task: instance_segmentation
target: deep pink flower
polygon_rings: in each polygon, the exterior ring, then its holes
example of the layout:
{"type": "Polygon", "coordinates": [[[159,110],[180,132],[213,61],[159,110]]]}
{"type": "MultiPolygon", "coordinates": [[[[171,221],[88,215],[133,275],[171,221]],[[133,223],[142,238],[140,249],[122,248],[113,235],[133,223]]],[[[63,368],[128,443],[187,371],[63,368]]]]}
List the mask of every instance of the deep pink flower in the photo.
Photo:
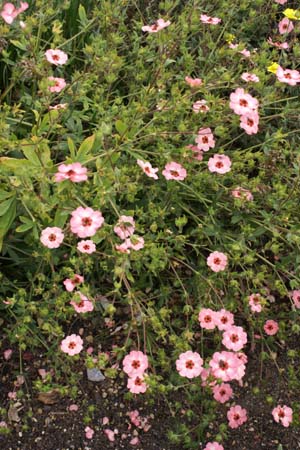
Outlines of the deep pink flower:
{"type": "Polygon", "coordinates": [[[209,442],[209,444],[208,442],[203,450],[224,450],[224,447],[220,444],[216,442],[209,442]]]}
{"type": "Polygon", "coordinates": [[[75,274],[73,278],[71,279],[68,278],[63,281],[63,283],[67,291],[72,292],[78,284],[80,284],[84,282],[84,277],[80,275],[76,274],[75,274]]]}
{"type": "Polygon", "coordinates": [[[141,167],[143,171],[147,176],[156,180],[158,179],[158,177],[156,173],[158,170],[158,168],[153,168],[150,162],[143,162],[143,161],[138,159],[137,162],[137,164],[141,167]]]}
{"type": "Polygon", "coordinates": [[[262,305],[261,304],[262,298],[260,294],[251,294],[248,298],[249,300],[249,304],[252,312],[256,312],[260,313],[262,309],[262,305]]]}
{"type": "Polygon", "coordinates": [[[300,83],[300,74],[298,70],[283,69],[280,65],[277,69],[276,74],[278,81],[285,83],[289,85],[294,86],[298,83],[300,83]]]}
{"type": "Polygon", "coordinates": [[[292,21],[291,21],[286,17],[280,21],[278,25],[279,33],[281,34],[285,34],[289,33],[294,29],[294,25],[293,25],[292,21]]]}
{"type": "Polygon", "coordinates": [[[45,56],[47,60],[47,61],[57,66],[59,65],[63,65],[67,62],[68,58],[68,55],[64,52],[58,49],[49,49],[45,52],[45,56]]]}
{"type": "Polygon", "coordinates": [[[259,82],[259,77],[257,75],[246,72],[244,72],[241,76],[242,79],[247,82],[259,82]]]}
{"type": "Polygon", "coordinates": [[[142,27],[142,31],[151,33],[155,33],[169,26],[172,23],[168,20],[169,21],[165,21],[164,19],[158,19],[155,24],[149,26],[149,25],[144,26],[142,27]]]}
{"type": "Polygon", "coordinates": [[[215,142],[214,137],[210,128],[202,128],[198,130],[197,138],[196,136],[195,141],[197,144],[198,149],[202,151],[207,151],[211,148],[215,148],[215,142]]]}
{"type": "Polygon", "coordinates": [[[199,313],[198,318],[201,327],[205,329],[209,329],[211,330],[215,328],[216,326],[216,312],[208,308],[202,308],[199,313]]]}
{"type": "Polygon", "coordinates": [[[62,341],[60,347],[63,352],[68,354],[71,356],[75,355],[79,353],[80,353],[83,348],[83,341],[79,335],[73,334],[69,336],[68,336],[63,340],[62,341]]]}
{"type": "Polygon", "coordinates": [[[216,385],[212,388],[213,394],[215,400],[221,403],[225,403],[232,397],[233,393],[231,386],[227,383],[223,383],[220,385],[216,385]]]}
{"type": "Polygon", "coordinates": [[[215,251],[211,253],[210,254],[207,259],[207,264],[211,269],[211,270],[215,272],[224,271],[226,268],[228,262],[228,258],[227,257],[224,253],[216,251],[215,251]]]}
{"type": "Polygon", "coordinates": [[[241,380],[245,373],[245,365],[241,359],[233,352],[221,351],[223,352],[215,352],[212,358],[209,363],[212,370],[212,374],[217,378],[221,379],[222,381],[241,380]]]}
{"type": "Polygon", "coordinates": [[[198,87],[202,85],[203,83],[202,79],[198,78],[196,78],[194,79],[188,76],[186,76],[185,79],[186,83],[189,84],[190,87],[198,87]]]}
{"type": "Polygon", "coordinates": [[[220,309],[222,310],[215,312],[214,319],[215,323],[217,327],[220,331],[225,330],[231,327],[234,323],[234,315],[230,312],[224,309],[220,309]]]}
{"type": "Polygon", "coordinates": [[[27,2],[21,2],[20,4],[20,8],[16,8],[12,3],[5,3],[2,10],[0,14],[3,19],[6,23],[11,24],[18,15],[27,9],[28,9],[29,5],[27,2]]]}
{"type": "Polygon", "coordinates": [[[135,222],[133,217],[129,216],[121,215],[117,223],[114,228],[114,232],[122,239],[125,239],[129,237],[134,233],[135,229],[135,222]]]}
{"type": "Polygon", "coordinates": [[[187,378],[191,379],[200,375],[200,374],[203,369],[203,360],[197,352],[188,351],[179,355],[179,359],[176,360],[176,368],[180,375],[187,378]]]}
{"type": "Polygon", "coordinates": [[[230,171],[231,169],[231,161],[229,157],[223,154],[215,154],[213,157],[209,158],[208,163],[208,168],[210,172],[214,173],[224,174],[230,171]]]}
{"type": "Polygon", "coordinates": [[[79,242],[78,241],[77,248],[81,253],[93,254],[92,253],[96,251],[96,246],[92,240],[83,240],[79,242]]]}
{"type": "Polygon", "coordinates": [[[131,377],[128,378],[127,387],[130,391],[131,392],[137,394],[141,393],[145,393],[148,387],[145,381],[144,380],[144,376],[142,375],[139,375],[131,377]]]}
{"type": "Polygon", "coordinates": [[[252,192],[239,186],[232,191],[231,190],[231,195],[235,198],[237,198],[243,200],[252,201],[253,199],[253,197],[252,192]]]}
{"type": "Polygon", "coordinates": [[[279,326],[277,322],[273,320],[267,320],[264,325],[264,331],[269,335],[274,335],[278,332],[279,328],[279,326]]]}
{"type": "Polygon", "coordinates": [[[205,14],[202,14],[200,17],[200,19],[202,23],[215,25],[221,22],[221,19],[216,17],[211,17],[205,14]]]}
{"type": "Polygon", "coordinates": [[[77,296],[78,294],[80,298],[79,302],[78,299],[74,300],[73,299],[70,303],[74,308],[76,312],[80,313],[84,313],[93,311],[94,307],[93,303],[85,296],[80,292],[77,292],[77,296]]]}
{"type": "Polygon", "coordinates": [[[88,178],[87,173],[87,169],[80,164],[79,162],[76,162],[71,164],[65,165],[67,164],[62,164],[58,167],[58,171],[55,175],[55,181],[57,182],[61,182],[65,180],[69,180],[73,182],[77,182],[86,181],[88,178]]]}
{"type": "Polygon", "coordinates": [[[198,112],[204,113],[209,111],[209,108],[206,103],[208,103],[204,100],[197,100],[193,105],[193,111],[196,113],[200,113],[198,112]]]}
{"type": "Polygon", "coordinates": [[[51,83],[51,84],[48,89],[52,93],[58,93],[62,91],[66,86],[66,81],[62,78],[50,76],[48,79],[51,83]]]}
{"type": "Polygon", "coordinates": [[[70,221],[71,231],[76,234],[81,238],[90,237],[96,234],[97,230],[103,225],[104,219],[100,211],[94,211],[91,207],[84,208],[81,206],[75,210],[71,213],[72,217],[70,221]]]}
{"type": "Polygon", "coordinates": [[[233,325],[233,326],[224,331],[223,336],[222,342],[225,347],[230,350],[237,351],[241,350],[247,342],[247,335],[244,331],[242,327],[233,325]]]}
{"type": "Polygon", "coordinates": [[[244,89],[238,87],[235,91],[230,94],[230,107],[236,114],[241,115],[245,115],[254,111],[256,111],[259,105],[258,100],[253,97],[249,94],[245,93],[244,89]]]}
{"type": "Polygon", "coordinates": [[[146,355],[142,352],[140,351],[131,351],[123,360],[123,371],[131,377],[133,377],[137,375],[142,375],[144,372],[148,367],[148,359],[146,355]]]}
{"type": "Polygon", "coordinates": [[[277,423],[281,422],[281,424],[285,427],[289,427],[289,426],[293,419],[293,412],[292,408],[288,407],[285,405],[283,406],[279,405],[273,409],[272,414],[274,419],[277,423]]]}
{"type": "Polygon", "coordinates": [[[290,292],[289,293],[293,301],[296,308],[299,309],[300,309],[300,290],[294,290],[290,292]]]}
{"type": "Polygon", "coordinates": [[[187,175],[187,172],[185,168],[180,164],[173,161],[167,164],[166,163],[165,168],[162,172],[162,173],[167,180],[177,180],[181,181],[185,179],[187,175]]]}
{"type": "Polygon", "coordinates": [[[42,231],[40,239],[41,243],[45,246],[51,249],[59,247],[63,241],[64,237],[64,233],[62,232],[61,228],[57,227],[48,227],[42,231]]]}
{"type": "Polygon", "coordinates": [[[237,428],[247,421],[247,411],[239,405],[238,405],[231,407],[227,413],[227,417],[229,421],[229,427],[232,428],[237,428]]]}

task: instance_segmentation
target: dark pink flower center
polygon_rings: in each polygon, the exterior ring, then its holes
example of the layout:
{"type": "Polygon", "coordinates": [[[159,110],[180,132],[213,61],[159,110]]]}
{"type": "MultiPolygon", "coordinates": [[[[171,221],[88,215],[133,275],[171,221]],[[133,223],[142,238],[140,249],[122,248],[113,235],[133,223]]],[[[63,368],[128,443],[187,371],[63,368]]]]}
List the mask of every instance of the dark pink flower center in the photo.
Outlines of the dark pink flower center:
{"type": "Polygon", "coordinates": [[[72,341],[72,342],[69,343],[68,346],[69,349],[73,349],[76,348],[76,343],[72,341]]]}
{"type": "Polygon", "coordinates": [[[219,168],[223,168],[223,162],[219,161],[216,163],[216,167],[219,168]]]}
{"type": "Polygon", "coordinates": [[[239,102],[240,106],[247,107],[248,105],[248,104],[247,100],[243,99],[239,99],[241,100],[239,102]]]}
{"type": "Polygon", "coordinates": [[[132,367],[135,369],[138,369],[140,366],[140,361],[136,360],[135,359],[132,363],[132,367]]]}
{"type": "Polygon", "coordinates": [[[230,340],[234,343],[238,342],[239,340],[239,339],[238,335],[234,334],[232,334],[230,338],[230,340]]]}
{"type": "Polygon", "coordinates": [[[170,170],[171,175],[174,177],[178,177],[179,175],[179,173],[175,170],[170,170]]]}
{"type": "Polygon", "coordinates": [[[220,360],[219,363],[219,368],[223,370],[227,370],[229,366],[227,362],[222,360],[220,360]]]}
{"type": "Polygon", "coordinates": [[[185,363],[187,369],[193,369],[195,365],[193,361],[191,360],[186,361],[186,365],[185,363]]]}
{"type": "Polygon", "coordinates": [[[52,233],[53,234],[50,234],[48,238],[50,240],[48,241],[54,242],[56,239],[56,235],[52,233]]]}
{"type": "Polygon", "coordinates": [[[91,226],[92,224],[92,219],[88,217],[85,217],[84,219],[83,217],[81,222],[83,226],[91,226]]]}
{"type": "Polygon", "coordinates": [[[136,377],[134,384],[138,386],[141,386],[142,384],[142,379],[138,377],[136,377]]]}

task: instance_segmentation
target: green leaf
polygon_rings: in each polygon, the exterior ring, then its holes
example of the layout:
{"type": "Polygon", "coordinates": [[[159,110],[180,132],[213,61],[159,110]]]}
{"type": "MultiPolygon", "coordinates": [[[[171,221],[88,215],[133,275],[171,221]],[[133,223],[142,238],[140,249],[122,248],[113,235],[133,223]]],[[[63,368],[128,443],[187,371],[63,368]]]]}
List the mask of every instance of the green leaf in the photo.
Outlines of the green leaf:
{"type": "Polygon", "coordinates": [[[23,232],[27,231],[33,227],[34,225],[34,223],[32,222],[30,223],[23,224],[19,226],[16,228],[16,232],[20,233],[23,232]]]}
{"type": "Polygon", "coordinates": [[[18,174],[28,174],[32,169],[37,168],[29,161],[30,160],[5,157],[0,157],[1,170],[8,170],[6,171],[10,173],[12,172],[18,174]]]}
{"type": "Polygon", "coordinates": [[[36,153],[35,146],[30,146],[22,146],[22,150],[25,156],[33,165],[38,167],[42,167],[41,162],[37,154],[36,153]]]}
{"type": "Polygon", "coordinates": [[[118,132],[120,136],[123,136],[127,130],[128,128],[127,124],[121,121],[122,120],[117,120],[115,123],[115,127],[118,132]]]}
{"type": "Polygon", "coordinates": [[[10,198],[6,200],[0,204],[0,216],[4,216],[15,200],[15,196],[12,198],[10,198]]]}
{"type": "Polygon", "coordinates": [[[10,206],[4,215],[0,217],[0,251],[2,250],[3,240],[3,239],[5,235],[8,231],[15,218],[16,214],[16,198],[14,197],[12,202],[10,206]]]}
{"type": "Polygon", "coordinates": [[[83,5],[79,5],[78,12],[79,17],[81,25],[84,27],[90,22],[88,21],[85,9],[83,5]]]}
{"type": "Polygon", "coordinates": [[[20,49],[25,51],[26,49],[26,44],[16,40],[10,40],[10,44],[11,43],[16,47],[20,49]]]}
{"type": "Polygon", "coordinates": [[[76,161],[83,162],[85,162],[87,156],[91,154],[90,153],[93,147],[95,140],[95,133],[84,140],[80,146],[78,151],[77,154],[76,161]]]}
{"type": "Polygon", "coordinates": [[[54,220],[54,226],[61,228],[63,228],[66,222],[69,215],[69,212],[65,210],[59,209],[56,212],[54,220]]]}
{"type": "Polygon", "coordinates": [[[69,137],[67,139],[68,145],[70,152],[72,160],[75,160],[76,154],[76,148],[73,140],[69,137]]]}

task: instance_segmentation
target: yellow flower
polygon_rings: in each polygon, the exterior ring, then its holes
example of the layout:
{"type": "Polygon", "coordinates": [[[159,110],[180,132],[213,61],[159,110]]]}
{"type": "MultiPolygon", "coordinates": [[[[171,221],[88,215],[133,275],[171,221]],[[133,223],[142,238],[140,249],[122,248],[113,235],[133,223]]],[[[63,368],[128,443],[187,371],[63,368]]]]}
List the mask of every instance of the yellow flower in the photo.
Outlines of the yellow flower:
{"type": "Polygon", "coordinates": [[[284,10],[283,13],[288,19],[293,20],[300,20],[300,14],[298,10],[290,9],[292,8],[288,8],[284,10]]]}
{"type": "Polygon", "coordinates": [[[279,66],[279,64],[275,62],[274,62],[269,66],[267,68],[268,72],[274,73],[275,74],[277,70],[277,69],[279,66]]]}

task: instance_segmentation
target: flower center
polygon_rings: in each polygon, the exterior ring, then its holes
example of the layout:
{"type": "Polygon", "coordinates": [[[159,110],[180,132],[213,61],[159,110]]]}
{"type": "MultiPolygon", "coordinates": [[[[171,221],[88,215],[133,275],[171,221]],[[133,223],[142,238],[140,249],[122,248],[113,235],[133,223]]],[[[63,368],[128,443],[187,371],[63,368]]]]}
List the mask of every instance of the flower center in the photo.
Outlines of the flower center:
{"type": "Polygon", "coordinates": [[[223,370],[227,370],[229,366],[227,362],[222,360],[220,361],[219,362],[219,368],[223,370]]]}
{"type": "Polygon", "coordinates": [[[56,240],[56,235],[52,233],[53,234],[50,234],[48,238],[50,242],[51,241],[52,242],[56,240]]]}
{"type": "Polygon", "coordinates": [[[52,57],[53,60],[58,61],[60,59],[58,55],[57,54],[53,54],[52,57]]]}
{"type": "Polygon", "coordinates": [[[135,382],[134,381],[135,385],[140,386],[142,385],[142,379],[138,377],[136,377],[135,382]]]}
{"type": "Polygon", "coordinates": [[[175,170],[171,170],[170,172],[173,177],[178,177],[179,175],[179,173],[175,170]]]}
{"type": "Polygon", "coordinates": [[[248,105],[248,104],[247,100],[243,99],[239,99],[241,100],[239,102],[240,106],[247,107],[248,105]]]}
{"type": "Polygon", "coordinates": [[[214,261],[213,259],[214,264],[219,265],[221,263],[220,258],[216,257],[218,258],[214,258],[214,261]]]}
{"type": "Polygon", "coordinates": [[[132,363],[132,367],[135,369],[138,369],[140,366],[140,361],[136,360],[135,359],[132,363]]]}
{"type": "Polygon", "coordinates": [[[67,174],[69,177],[75,174],[75,173],[72,169],[68,171],[67,174]]]}
{"type": "Polygon", "coordinates": [[[234,343],[238,342],[239,341],[239,337],[235,334],[233,334],[232,336],[231,334],[230,340],[234,343]]]}
{"type": "Polygon", "coordinates": [[[208,138],[209,137],[205,136],[203,137],[202,138],[202,142],[204,143],[208,143],[208,138]]]}
{"type": "Polygon", "coordinates": [[[209,323],[213,320],[212,319],[211,316],[205,316],[204,318],[204,322],[209,323]]]}
{"type": "Polygon", "coordinates": [[[248,118],[247,121],[247,125],[251,127],[254,125],[254,121],[253,120],[248,118]]]}
{"type": "Polygon", "coordinates": [[[84,217],[86,218],[82,218],[81,222],[83,226],[91,226],[92,224],[92,219],[88,217],[84,217]]]}
{"type": "Polygon", "coordinates": [[[87,244],[86,244],[83,246],[84,250],[89,250],[90,248],[91,247],[87,244]]]}
{"type": "Polygon", "coordinates": [[[187,369],[193,369],[195,365],[193,361],[191,360],[186,361],[186,365],[185,363],[187,369]]]}
{"type": "Polygon", "coordinates": [[[216,167],[219,168],[223,168],[224,164],[223,166],[223,162],[219,161],[216,163],[216,167]]]}
{"type": "Polygon", "coordinates": [[[235,419],[233,420],[237,420],[236,421],[240,419],[240,415],[236,413],[237,414],[234,414],[233,418],[235,419]]]}
{"type": "Polygon", "coordinates": [[[72,349],[76,348],[76,343],[72,341],[72,343],[71,341],[68,345],[68,348],[72,349]]]}

